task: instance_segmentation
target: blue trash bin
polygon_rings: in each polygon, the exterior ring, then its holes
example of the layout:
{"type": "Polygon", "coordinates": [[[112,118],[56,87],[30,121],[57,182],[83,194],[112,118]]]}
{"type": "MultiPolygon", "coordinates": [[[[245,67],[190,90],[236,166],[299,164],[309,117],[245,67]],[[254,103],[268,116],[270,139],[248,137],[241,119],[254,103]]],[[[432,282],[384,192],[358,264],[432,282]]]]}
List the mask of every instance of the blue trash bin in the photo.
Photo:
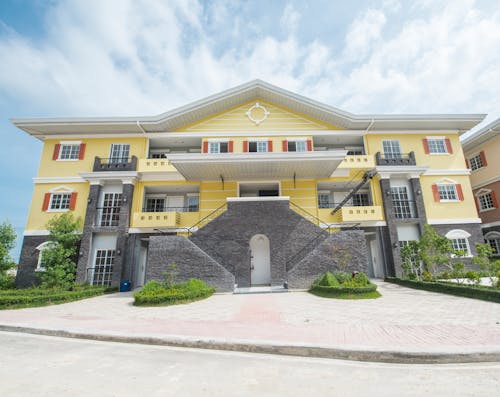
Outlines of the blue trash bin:
{"type": "Polygon", "coordinates": [[[130,291],[131,287],[131,285],[130,281],[126,280],[124,280],[120,282],[120,292],[126,292],[130,291]]]}

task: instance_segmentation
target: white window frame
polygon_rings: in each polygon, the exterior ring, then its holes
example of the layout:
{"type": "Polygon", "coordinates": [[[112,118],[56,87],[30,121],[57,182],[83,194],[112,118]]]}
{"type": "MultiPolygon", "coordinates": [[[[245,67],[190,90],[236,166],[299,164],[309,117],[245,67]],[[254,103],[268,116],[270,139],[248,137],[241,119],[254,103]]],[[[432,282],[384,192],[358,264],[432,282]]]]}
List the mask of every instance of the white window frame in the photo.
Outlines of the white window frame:
{"type": "MultiPolygon", "coordinates": [[[[438,183],[437,186],[440,202],[459,202],[458,192],[456,186],[456,184],[448,183],[438,183]],[[455,198],[442,198],[440,188],[445,189],[447,189],[451,187],[453,191],[453,194],[455,198]]],[[[450,191],[449,190],[442,193],[445,195],[449,195],[450,191]]]]}
{"type": "Polygon", "coordinates": [[[382,140],[382,146],[383,150],[384,158],[389,159],[397,159],[401,158],[403,154],[401,149],[401,145],[399,140],[382,140]]]}
{"type": "Polygon", "coordinates": [[[264,138],[265,139],[249,139],[248,142],[248,152],[251,153],[267,153],[269,148],[268,143],[269,140],[264,138]],[[250,143],[256,143],[256,152],[250,152],[250,143]],[[265,150],[261,149],[265,148],[265,150]]]}
{"type": "Polygon", "coordinates": [[[498,232],[493,232],[495,231],[487,233],[484,237],[484,238],[487,244],[488,244],[493,248],[491,241],[494,241],[495,248],[497,252],[492,254],[495,258],[496,257],[500,256],[500,233],[498,232]]]}
{"type": "Polygon", "coordinates": [[[130,157],[130,144],[124,143],[113,143],[110,147],[109,163],[119,163],[128,162],[128,161],[130,157]],[[115,148],[117,148],[118,155],[114,156],[113,152],[114,152],[115,148]],[[126,156],[123,155],[126,153],[126,156]]]}
{"type": "Polygon", "coordinates": [[[39,251],[37,265],[35,269],[35,272],[42,272],[46,271],[46,268],[41,266],[42,264],[42,259],[43,251],[47,249],[50,249],[53,244],[53,242],[49,241],[45,241],[47,242],[42,243],[35,248],[39,251]]]}
{"type": "Polygon", "coordinates": [[[334,204],[333,201],[332,192],[331,192],[327,190],[323,191],[318,191],[317,196],[317,204],[319,209],[331,208],[331,205],[334,204]],[[325,197],[325,195],[328,199],[328,207],[320,206],[320,196],[323,197],[325,197]]]}
{"type": "Polygon", "coordinates": [[[476,195],[479,206],[480,211],[478,212],[485,212],[490,211],[496,209],[496,208],[493,203],[493,200],[491,195],[491,191],[481,191],[476,195]],[[483,208],[483,204],[485,204],[484,206],[483,208]]]}
{"type": "Polygon", "coordinates": [[[60,142],[60,146],[57,161],[78,161],[79,159],[80,150],[81,146],[81,142],[67,141],[65,142],[60,142]],[[76,155],[76,157],[62,158],[64,149],[69,147],[72,148],[77,147],[76,151],[70,151],[71,154],[76,155]]]}
{"type": "Polygon", "coordinates": [[[208,153],[215,154],[225,153],[229,153],[229,141],[227,140],[221,140],[213,141],[209,140],[208,143],[208,153]],[[220,145],[225,143],[227,146],[227,151],[225,152],[221,152],[220,149],[220,145]]]}
{"type": "MultiPolygon", "coordinates": [[[[466,247],[465,248],[466,254],[463,258],[472,257],[471,252],[469,240],[470,236],[471,237],[470,233],[460,229],[455,229],[446,233],[445,237],[449,239],[454,249],[456,249],[456,248],[453,244],[454,241],[460,240],[464,240],[465,242],[466,247]]],[[[456,255],[452,255],[452,257],[457,257],[456,255]]]]}
{"type": "Polygon", "coordinates": [[[448,149],[446,143],[446,139],[443,137],[426,137],[429,150],[429,154],[434,155],[445,155],[449,154],[448,149]],[[436,146],[435,142],[439,142],[440,145],[442,145],[442,150],[441,152],[437,146],[436,146]],[[433,149],[438,149],[437,151],[433,151],[433,149]]]}
{"type": "Polygon", "coordinates": [[[480,153],[478,153],[469,158],[469,164],[472,172],[476,171],[484,167],[484,163],[483,165],[482,160],[480,153]]]}
{"type": "Polygon", "coordinates": [[[186,195],[186,199],[185,206],[187,210],[187,212],[199,212],[199,204],[200,206],[199,197],[199,193],[187,193],[186,195]],[[197,211],[190,211],[190,200],[196,198],[197,200],[197,211]]]}
{"type": "MultiPolygon", "coordinates": [[[[50,197],[49,205],[47,209],[47,212],[66,212],[70,211],[70,206],[71,196],[72,192],[64,191],[60,191],[56,192],[51,192],[50,197]],[[56,195],[67,195],[69,196],[67,202],[68,207],[66,208],[53,208],[52,206],[55,194],[56,195]]],[[[60,203],[62,203],[64,199],[60,198],[60,203]]]]}
{"type": "MultiPolygon", "coordinates": [[[[103,248],[95,250],[94,259],[92,273],[89,281],[91,285],[111,285],[116,256],[117,257],[116,248],[103,248]],[[110,268],[108,272],[104,271],[102,272],[102,276],[98,283],[95,282],[97,260],[104,258],[104,260],[108,260],[108,256],[112,258],[112,264],[109,266],[110,268]],[[105,255],[103,257],[99,258],[99,252],[105,252],[105,255]],[[109,278],[109,284],[104,282],[109,278]]],[[[104,267],[105,271],[107,266],[105,263],[104,265],[99,265],[104,267]]]]}
{"type": "Polygon", "coordinates": [[[291,139],[287,139],[287,151],[290,152],[307,152],[308,150],[307,143],[307,139],[303,138],[301,139],[300,137],[299,139],[295,138],[289,138],[291,139]],[[288,145],[290,143],[294,143],[295,145],[295,151],[290,151],[288,145]],[[300,145],[300,150],[298,150],[299,148],[300,145]]]}

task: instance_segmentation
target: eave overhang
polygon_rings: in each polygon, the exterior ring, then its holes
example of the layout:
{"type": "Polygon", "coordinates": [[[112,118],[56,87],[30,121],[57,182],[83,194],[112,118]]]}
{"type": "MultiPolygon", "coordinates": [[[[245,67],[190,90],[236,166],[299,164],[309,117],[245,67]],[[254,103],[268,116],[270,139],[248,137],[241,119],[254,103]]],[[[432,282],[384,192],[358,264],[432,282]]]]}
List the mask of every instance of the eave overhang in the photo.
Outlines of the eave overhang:
{"type": "Polygon", "coordinates": [[[11,120],[17,127],[42,140],[47,136],[55,135],[108,134],[135,134],[140,135],[149,133],[173,131],[189,124],[253,100],[264,100],[303,114],[320,121],[348,130],[423,130],[453,130],[462,133],[474,127],[484,119],[485,114],[463,114],[459,115],[441,114],[422,114],[382,115],[376,114],[356,115],[316,101],[272,85],[260,80],[255,80],[156,116],[144,117],[112,117],[78,118],[15,119],[11,120]]]}
{"type": "Polygon", "coordinates": [[[462,143],[463,148],[465,152],[472,150],[476,147],[485,143],[489,140],[500,135],[500,118],[499,118],[484,127],[478,130],[463,140],[462,143]]]}
{"type": "Polygon", "coordinates": [[[345,157],[347,151],[342,150],[323,152],[289,153],[242,153],[204,154],[175,154],[169,155],[169,161],[186,180],[205,181],[214,181],[221,180],[228,181],[298,179],[329,178],[345,157]]]}

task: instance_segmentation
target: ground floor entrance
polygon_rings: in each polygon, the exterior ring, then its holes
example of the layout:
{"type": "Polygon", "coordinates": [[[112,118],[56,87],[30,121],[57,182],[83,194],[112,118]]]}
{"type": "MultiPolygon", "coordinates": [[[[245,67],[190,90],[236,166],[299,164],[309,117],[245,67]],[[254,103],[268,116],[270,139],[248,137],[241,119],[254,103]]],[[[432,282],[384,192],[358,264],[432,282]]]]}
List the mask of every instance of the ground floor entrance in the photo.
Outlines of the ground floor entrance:
{"type": "Polygon", "coordinates": [[[271,281],[271,269],[270,246],[269,240],[264,234],[257,234],[252,237],[250,241],[250,248],[251,254],[250,258],[251,278],[251,286],[260,285],[270,285],[271,281]]]}

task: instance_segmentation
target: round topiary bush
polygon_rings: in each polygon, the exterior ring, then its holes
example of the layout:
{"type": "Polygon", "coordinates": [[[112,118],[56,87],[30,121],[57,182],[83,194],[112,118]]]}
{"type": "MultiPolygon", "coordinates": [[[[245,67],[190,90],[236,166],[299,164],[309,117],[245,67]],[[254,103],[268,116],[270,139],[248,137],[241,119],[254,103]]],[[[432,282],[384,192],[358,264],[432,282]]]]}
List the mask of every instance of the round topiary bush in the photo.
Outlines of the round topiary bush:
{"type": "Polygon", "coordinates": [[[376,291],[377,285],[371,283],[365,273],[350,274],[345,272],[337,272],[333,273],[327,272],[318,278],[311,287],[310,292],[323,297],[334,297],[347,299],[368,298],[375,298],[381,295],[376,291]]]}

